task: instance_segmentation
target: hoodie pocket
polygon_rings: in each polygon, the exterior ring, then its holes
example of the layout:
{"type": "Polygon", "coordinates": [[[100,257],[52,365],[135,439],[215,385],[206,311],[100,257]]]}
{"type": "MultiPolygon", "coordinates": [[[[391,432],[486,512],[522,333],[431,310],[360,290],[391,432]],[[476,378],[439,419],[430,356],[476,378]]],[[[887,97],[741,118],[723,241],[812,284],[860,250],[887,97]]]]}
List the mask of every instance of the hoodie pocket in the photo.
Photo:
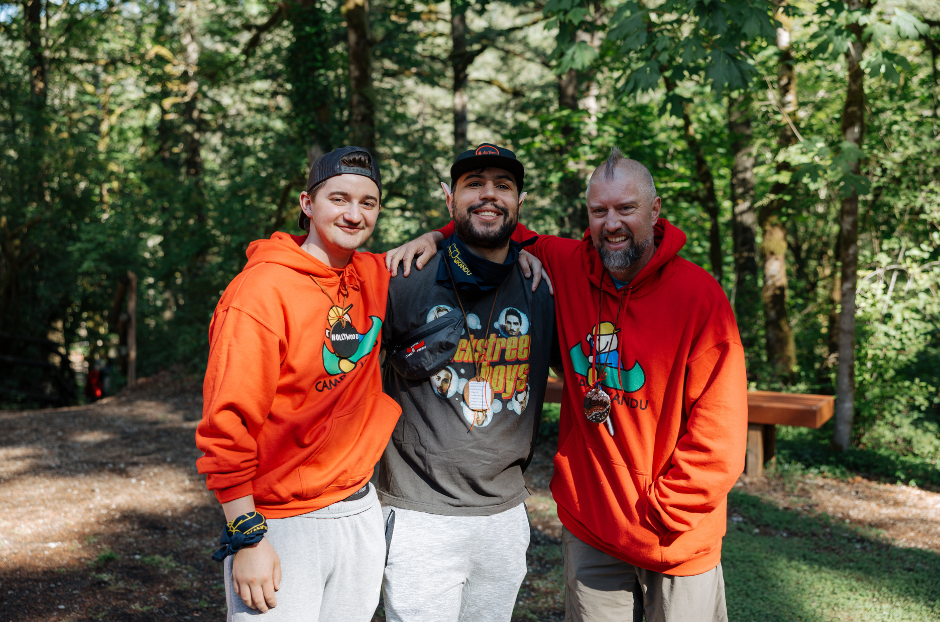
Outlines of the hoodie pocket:
{"type": "Polygon", "coordinates": [[[579,426],[575,426],[556,456],[552,492],[559,507],[570,514],[586,531],[615,550],[620,550],[636,563],[647,562],[659,563],[660,553],[658,534],[650,528],[646,516],[648,500],[646,494],[650,485],[650,474],[639,472],[610,457],[608,451],[595,448],[587,443],[579,426]]]}

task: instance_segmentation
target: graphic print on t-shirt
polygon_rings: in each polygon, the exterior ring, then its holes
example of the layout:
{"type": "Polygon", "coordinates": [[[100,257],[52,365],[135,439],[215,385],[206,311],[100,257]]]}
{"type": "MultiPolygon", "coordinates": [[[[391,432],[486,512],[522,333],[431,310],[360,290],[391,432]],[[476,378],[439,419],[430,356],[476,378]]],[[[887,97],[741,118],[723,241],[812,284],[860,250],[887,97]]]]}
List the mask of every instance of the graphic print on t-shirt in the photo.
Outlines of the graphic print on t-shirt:
{"type": "MultiPolygon", "coordinates": [[[[475,427],[487,427],[495,416],[504,411],[508,414],[521,415],[529,403],[528,360],[530,351],[529,320],[527,315],[515,307],[505,307],[495,317],[488,338],[484,339],[485,330],[476,314],[467,314],[467,321],[473,333],[471,343],[465,329],[450,365],[430,378],[433,390],[441,399],[451,399],[459,401],[465,421],[475,427]],[[489,382],[493,392],[493,399],[486,410],[472,411],[462,398],[465,384],[476,375],[474,359],[482,368],[482,377],[489,382]]],[[[446,305],[434,305],[428,312],[426,321],[430,322],[449,312],[453,308],[446,305]]]]}

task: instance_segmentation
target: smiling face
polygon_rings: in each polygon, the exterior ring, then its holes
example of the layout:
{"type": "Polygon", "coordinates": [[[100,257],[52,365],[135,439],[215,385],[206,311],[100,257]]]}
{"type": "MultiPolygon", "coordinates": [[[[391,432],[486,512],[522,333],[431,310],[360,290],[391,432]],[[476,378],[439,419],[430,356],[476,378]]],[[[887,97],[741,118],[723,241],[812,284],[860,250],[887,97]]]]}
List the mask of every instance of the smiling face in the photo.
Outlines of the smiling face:
{"type": "Polygon", "coordinates": [[[651,200],[645,195],[638,174],[617,170],[612,176],[598,175],[591,180],[587,204],[590,233],[594,244],[608,270],[620,280],[630,280],[649,259],[653,252],[653,227],[659,216],[662,202],[658,196],[651,200]]]}
{"type": "Polygon", "coordinates": [[[353,251],[364,244],[373,232],[380,209],[378,186],[370,178],[353,173],[330,177],[312,198],[306,191],[301,194],[301,208],[310,219],[309,233],[305,248],[310,247],[313,255],[334,267],[342,267],[347,263],[353,251]]]}
{"type": "Polygon", "coordinates": [[[457,181],[452,193],[447,195],[447,207],[454,221],[456,232],[462,241],[470,247],[493,249],[506,247],[518,221],[521,205],[526,195],[520,198],[515,179],[509,172],[503,169],[490,167],[463,174],[457,181]]]}

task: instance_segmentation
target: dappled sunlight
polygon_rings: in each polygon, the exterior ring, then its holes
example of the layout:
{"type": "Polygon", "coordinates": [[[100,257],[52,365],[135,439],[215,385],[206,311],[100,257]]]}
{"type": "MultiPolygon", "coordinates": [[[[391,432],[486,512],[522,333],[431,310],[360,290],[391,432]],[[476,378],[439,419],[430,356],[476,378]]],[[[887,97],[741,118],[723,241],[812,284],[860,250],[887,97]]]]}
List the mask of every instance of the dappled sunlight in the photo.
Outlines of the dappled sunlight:
{"type": "MultiPolygon", "coordinates": [[[[8,478],[13,476],[18,473],[27,472],[36,467],[43,456],[41,449],[34,447],[9,447],[7,448],[0,448],[0,478],[8,478]]],[[[0,494],[0,499],[4,498],[1,492],[0,494]]]]}
{"type": "Polygon", "coordinates": [[[145,389],[82,408],[2,414],[6,434],[0,441],[0,499],[19,512],[0,513],[0,596],[3,610],[17,610],[22,620],[147,619],[150,614],[164,619],[217,618],[224,603],[218,565],[210,559],[224,519],[217,502],[194,467],[199,454],[194,444],[196,388],[176,390],[172,386],[150,387],[167,393],[167,400],[153,399],[145,389]]]}
{"type": "Polygon", "coordinates": [[[818,512],[844,522],[874,530],[887,540],[899,546],[922,548],[940,553],[940,493],[907,486],[874,482],[858,477],[847,480],[807,476],[795,481],[769,478],[748,482],[743,488],[773,502],[780,507],[806,512],[818,512]]]}
{"type": "Polygon", "coordinates": [[[728,593],[730,620],[751,620],[820,622],[865,621],[935,621],[940,615],[940,553],[894,546],[869,528],[852,524],[820,513],[809,513],[779,508],[773,501],[736,491],[731,495],[728,532],[723,545],[723,565],[728,593]]]}
{"type": "Polygon", "coordinates": [[[116,438],[114,434],[109,433],[99,430],[94,431],[86,431],[74,434],[68,439],[72,442],[85,443],[97,443],[114,440],[116,438]]]}

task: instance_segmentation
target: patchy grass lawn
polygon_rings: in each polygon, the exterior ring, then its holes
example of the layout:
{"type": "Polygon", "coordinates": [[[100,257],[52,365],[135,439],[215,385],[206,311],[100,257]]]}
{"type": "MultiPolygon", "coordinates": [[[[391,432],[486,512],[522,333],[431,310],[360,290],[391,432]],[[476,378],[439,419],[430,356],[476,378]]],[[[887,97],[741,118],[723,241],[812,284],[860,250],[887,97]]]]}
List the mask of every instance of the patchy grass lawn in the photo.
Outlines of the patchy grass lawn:
{"type": "MultiPolygon", "coordinates": [[[[145,382],[139,390],[92,405],[52,411],[0,413],[0,496],[8,513],[0,515],[0,622],[221,620],[225,610],[220,566],[210,560],[223,519],[218,505],[193,466],[198,455],[192,439],[201,404],[198,388],[164,377],[145,382]]],[[[940,621],[940,525],[940,494],[906,486],[831,478],[826,472],[789,469],[762,483],[738,487],[732,492],[723,559],[731,621],[940,621]]],[[[560,621],[564,619],[563,568],[556,506],[548,490],[555,444],[549,427],[541,441],[526,477],[533,496],[526,502],[533,528],[526,578],[519,595],[514,621],[560,621]]],[[[383,620],[381,607],[374,620],[383,620]]]]}
{"type": "MultiPolygon", "coordinates": [[[[731,493],[728,532],[724,540],[723,563],[730,622],[819,622],[874,621],[935,622],[940,619],[940,554],[934,551],[894,546],[873,530],[831,519],[824,514],[807,515],[795,510],[783,510],[756,495],[735,490],[731,493]]],[[[563,570],[560,541],[537,531],[528,555],[530,572],[520,594],[513,620],[564,620],[563,570]]]]}

